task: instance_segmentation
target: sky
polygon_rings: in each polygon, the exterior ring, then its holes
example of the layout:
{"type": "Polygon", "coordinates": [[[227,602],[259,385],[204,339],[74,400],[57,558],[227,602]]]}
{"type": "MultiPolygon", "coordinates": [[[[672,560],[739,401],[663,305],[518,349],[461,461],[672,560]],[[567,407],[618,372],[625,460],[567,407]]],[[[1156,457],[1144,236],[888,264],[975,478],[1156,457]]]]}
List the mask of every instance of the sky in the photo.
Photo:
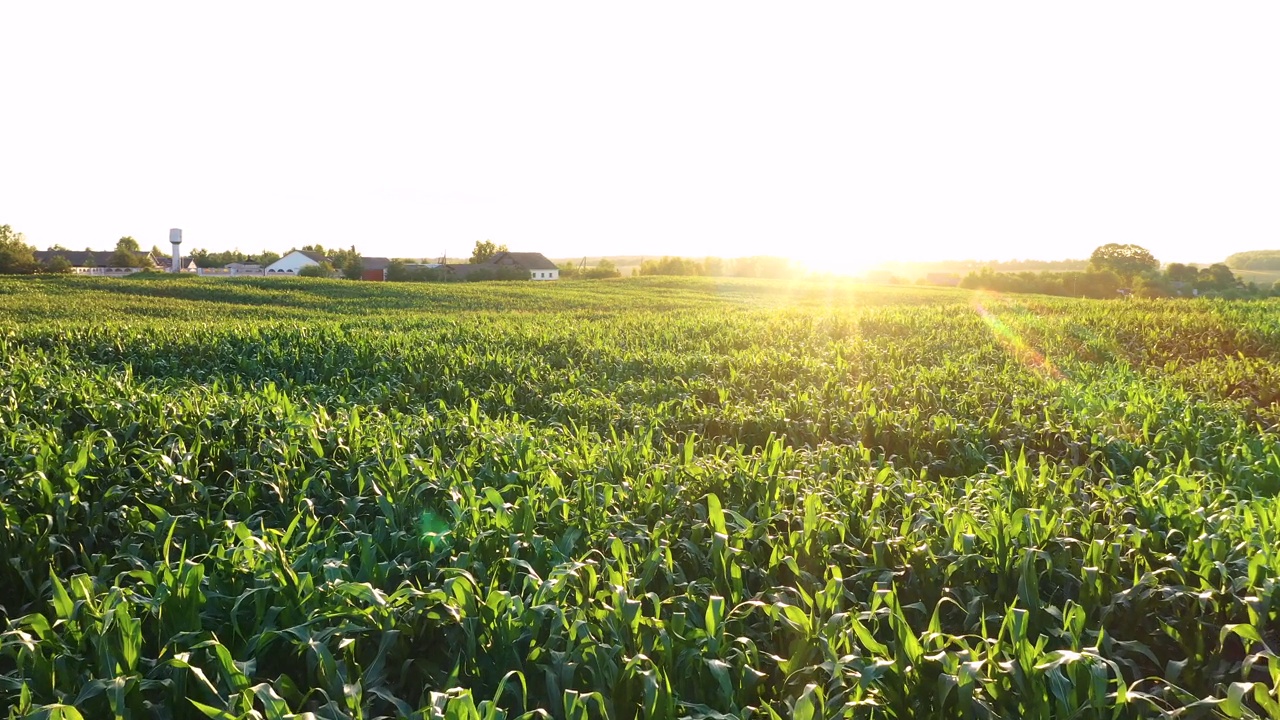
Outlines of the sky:
{"type": "Polygon", "coordinates": [[[0,3],[0,218],[37,246],[110,248],[122,234],[165,249],[170,226],[184,229],[184,248],[275,250],[316,243],[399,257],[461,256],[481,238],[558,258],[607,255],[786,255],[826,270],[856,270],[884,260],[1082,258],[1103,242],[1135,242],[1167,261],[1215,261],[1242,250],[1280,247],[1280,3],[1167,1],[830,3],[701,2],[401,3],[279,2],[0,3]]]}

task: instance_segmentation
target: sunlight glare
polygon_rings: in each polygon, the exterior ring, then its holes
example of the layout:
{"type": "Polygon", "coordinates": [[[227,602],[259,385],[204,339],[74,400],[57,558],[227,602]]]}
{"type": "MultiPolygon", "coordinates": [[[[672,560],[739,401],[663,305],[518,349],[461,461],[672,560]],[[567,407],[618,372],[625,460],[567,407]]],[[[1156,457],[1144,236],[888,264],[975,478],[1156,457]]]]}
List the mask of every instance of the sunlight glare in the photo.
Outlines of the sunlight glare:
{"type": "Polygon", "coordinates": [[[844,276],[862,276],[872,271],[884,260],[882,256],[866,252],[864,249],[848,244],[838,246],[833,245],[821,253],[792,256],[795,261],[811,272],[844,276]]]}

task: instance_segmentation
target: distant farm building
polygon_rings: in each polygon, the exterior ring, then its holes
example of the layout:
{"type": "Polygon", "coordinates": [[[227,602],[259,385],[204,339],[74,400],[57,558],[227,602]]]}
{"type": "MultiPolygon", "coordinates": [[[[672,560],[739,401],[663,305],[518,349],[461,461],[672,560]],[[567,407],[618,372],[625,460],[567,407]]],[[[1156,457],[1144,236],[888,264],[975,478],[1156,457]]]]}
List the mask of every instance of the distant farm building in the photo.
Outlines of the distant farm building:
{"type": "Polygon", "coordinates": [[[184,272],[194,272],[201,276],[227,277],[236,276],[260,276],[266,273],[263,266],[257,263],[239,262],[234,262],[222,267],[184,269],[184,272]]]}
{"type": "Polygon", "coordinates": [[[390,264],[391,260],[385,257],[361,257],[361,264],[362,270],[360,279],[368,281],[385,281],[387,278],[387,269],[390,264]]]}
{"type": "MultiPolygon", "coordinates": [[[[559,279],[559,267],[540,253],[503,251],[480,263],[451,264],[404,262],[405,270],[439,270],[447,279],[511,279],[526,272],[532,281],[550,281],[559,279]]],[[[180,272],[216,277],[245,276],[298,276],[304,268],[324,264],[339,265],[323,253],[307,250],[293,250],[266,266],[251,262],[235,262],[222,267],[199,268],[190,257],[180,257],[180,272]]],[[[121,275],[137,272],[140,268],[113,268],[100,266],[112,256],[111,252],[89,252],[47,251],[37,253],[38,259],[60,255],[65,256],[78,274],[121,275]]],[[[386,257],[360,257],[360,279],[367,281],[385,281],[393,259],[386,257]]],[[[148,254],[140,253],[140,258],[145,258],[146,269],[162,269],[170,264],[167,259],[162,263],[148,254]]]]}
{"type": "Polygon", "coordinates": [[[306,267],[320,264],[328,260],[322,253],[312,251],[294,250],[267,266],[265,270],[265,275],[296,275],[301,270],[306,267]]]}
{"type": "Polygon", "coordinates": [[[486,266],[481,263],[476,264],[468,263],[446,263],[434,266],[443,271],[446,276],[451,279],[464,279],[472,275],[486,266]]]}
{"type": "Polygon", "coordinates": [[[555,264],[540,253],[503,251],[480,263],[465,263],[440,265],[449,278],[462,279],[472,278],[483,279],[519,277],[521,272],[527,272],[532,281],[553,281],[559,279],[559,269],[555,264]]]}
{"type": "Polygon", "coordinates": [[[505,251],[498,253],[484,263],[501,268],[521,268],[530,272],[530,279],[537,281],[550,281],[559,279],[559,269],[553,262],[540,253],[532,252],[509,252],[505,251]]]}
{"type": "Polygon", "coordinates": [[[960,285],[961,279],[959,275],[948,273],[928,273],[925,279],[927,284],[939,286],[956,287],[960,285]]]}
{"type": "MultiPolygon", "coordinates": [[[[260,273],[268,276],[279,275],[296,275],[303,269],[309,266],[315,266],[325,262],[330,262],[329,258],[318,252],[302,250],[294,250],[269,265],[260,273]]],[[[385,257],[361,257],[361,280],[382,281],[386,279],[386,272],[391,260],[385,257]]]]}
{"type": "Polygon", "coordinates": [[[123,276],[149,270],[161,270],[162,266],[152,254],[147,252],[136,253],[137,266],[113,266],[111,263],[116,251],[90,251],[47,250],[34,252],[35,259],[39,263],[46,266],[60,256],[69,263],[72,273],[82,275],[107,276],[123,276]]]}
{"type": "MultiPolygon", "coordinates": [[[[527,272],[532,281],[551,281],[559,279],[559,268],[541,253],[529,252],[509,252],[503,251],[481,263],[437,264],[405,263],[405,270],[438,269],[446,276],[453,279],[502,277],[527,272]]],[[[302,269],[329,261],[323,254],[311,251],[294,250],[266,267],[262,273],[268,276],[279,275],[297,275],[302,269]]],[[[387,270],[392,261],[386,257],[361,257],[361,279],[369,281],[383,281],[387,279],[387,270]]]]}

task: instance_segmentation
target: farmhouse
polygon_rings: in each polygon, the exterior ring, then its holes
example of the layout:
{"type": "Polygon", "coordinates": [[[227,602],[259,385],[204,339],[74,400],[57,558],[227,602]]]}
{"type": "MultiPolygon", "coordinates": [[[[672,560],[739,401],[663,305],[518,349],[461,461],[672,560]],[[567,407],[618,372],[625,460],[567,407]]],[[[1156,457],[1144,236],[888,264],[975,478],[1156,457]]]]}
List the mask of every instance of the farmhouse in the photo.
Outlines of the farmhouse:
{"type": "Polygon", "coordinates": [[[529,272],[531,280],[540,281],[559,280],[559,269],[555,264],[540,253],[532,252],[509,252],[505,251],[498,253],[484,263],[502,268],[520,268],[529,272]]]}
{"type": "Polygon", "coordinates": [[[138,266],[110,266],[114,251],[91,251],[47,250],[33,252],[37,262],[43,265],[47,265],[58,257],[64,258],[71,266],[71,272],[82,275],[111,276],[123,276],[147,270],[158,270],[162,268],[151,254],[146,252],[136,253],[138,266]]]}
{"type": "Polygon", "coordinates": [[[518,253],[503,251],[480,263],[464,263],[439,265],[449,277],[456,279],[485,279],[504,278],[508,279],[519,278],[522,272],[528,272],[530,280],[541,281],[558,280],[559,271],[556,265],[540,253],[522,252],[518,253]]]}

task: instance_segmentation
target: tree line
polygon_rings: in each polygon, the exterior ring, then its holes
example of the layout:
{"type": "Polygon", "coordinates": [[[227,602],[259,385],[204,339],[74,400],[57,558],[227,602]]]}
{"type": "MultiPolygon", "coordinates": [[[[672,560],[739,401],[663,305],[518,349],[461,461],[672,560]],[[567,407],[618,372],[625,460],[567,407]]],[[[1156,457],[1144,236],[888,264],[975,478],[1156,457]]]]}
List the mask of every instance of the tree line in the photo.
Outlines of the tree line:
{"type": "Polygon", "coordinates": [[[621,277],[621,272],[609,258],[601,258],[595,266],[581,266],[570,264],[559,268],[560,279],[605,279],[621,277]]]}
{"type": "Polygon", "coordinates": [[[1226,259],[1226,264],[1239,270],[1268,271],[1280,271],[1280,250],[1261,250],[1233,254],[1226,259]]]}
{"type": "Polygon", "coordinates": [[[190,259],[200,268],[204,269],[225,267],[234,263],[251,263],[266,266],[280,259],[281,254],[266,250],[256,254],[249,254],[236,250],[214,252],[203,249],[193,249],[189,255],[190,259]]]}
{"type": "MultiPolygon", "coordinates": [[[[8,225],[0,225],[0,274],[64,274],[72,272],[73,266],[67,256],[74,251],[56,244],[49,249],[50,256],[43,261],[37,259],[35,248],[27,243],[23,234],[15,231],[8,225]]],[[[119,238],[113,251],[98,253],[86,247],[85,265],[91,267],[97,266],[116,267],[149,268],[155,265],[140,248],[138,242],[130,236],[119,238]],[[102,255],[102,262],[98,262],[98,255],[102,255]]]]}
{"type": "Polygon", "coordinates": [[[909,277],[924,276],[932,273],[956,275],[962,276],[971,272],[980,272],[985,268],[990,268],[993,272],[1004,273],[1039,272],[1083,272],[1089,270],[1090,262],[1086,259],[1040,260],[1018,259],[1001,261],[993,260],[976,260],[972,259],[931,261],[893,261],[880,264],[878,269],[899,277],[909,277]]]}
{"type": "Polygon", "coordinates": [[[959,287],[1013,293],[1034,293],[1075,297],[1108,298],[1129,294],[1149,298],[1205,296],[1232,297],[1260,297],[1280,294],[1280,281],[1268,289],[1245,282],[1235,275],[1228,265],[1219,263],[1202,268],[1180,263],[1171,263],[1164,267],[1147,249],[1137,245],[1113,243],[1097,247],[1091,256],[1088,269],[1082,272],[1034,272],[1000,273],[988,268],[969,274],[961,280],[959,287]]]}
{"type": "Polygon", "coordinates": [[[749,257],[727,259],[716,257],[708,257],[701,261],[682,257],[665,257],[655,260],[644,260],[638,270],[638,274],[644,276],[698,276],[764,278],[787,278],[803,274],[802,268],[788,259],[768,256],[753,256],[749,257]]]}

